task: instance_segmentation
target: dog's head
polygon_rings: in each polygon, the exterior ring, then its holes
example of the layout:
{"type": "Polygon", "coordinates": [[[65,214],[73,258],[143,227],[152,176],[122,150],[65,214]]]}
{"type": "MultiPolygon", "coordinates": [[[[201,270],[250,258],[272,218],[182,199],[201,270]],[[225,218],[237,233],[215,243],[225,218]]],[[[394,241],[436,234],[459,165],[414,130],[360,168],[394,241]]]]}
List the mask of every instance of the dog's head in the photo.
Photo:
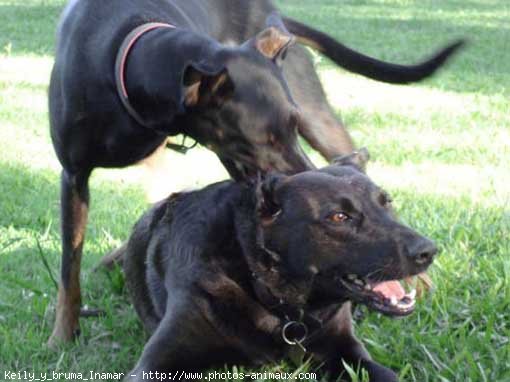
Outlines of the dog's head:
{"type": "Polygon", "coordinates": [[[365,304],[378,311],[390,315],[406,315],[414,311],[414,293],[406,293],[398,280],[423,272],[432,262],[438,250],[433,242],[396,220],[391,207],[391,200],[388,194],[372,182],[360,169],[360,153],[341,158],[334,164],[320,170],[306,172],[291,176],[271,176],[260,186],[258,214],[259,228],[262,233],[264,248],[268,250],[288,280],[311,279],[312,283],[311,303],[317,305],[350,299],[365,304]]]}
{"type": "Polygon", "coordinates": [[[186,89],[185,104],[191,119],[187,124],[187,128],[191,135],[201,143],[214,150],[233,178],[242,179],[252,177],[259,172],[268,172],[272,170],[288,174],[297,173],[314,167],[301,148],[298,141],[298,127],[300,123],[300,114],[292,98],[282,73],[281,64],[288,48],[293,44],[294,38],[288,33],[278,17],[270,17],[268,22],[270,26],[253,38],[238,46],[223,46],[214,56],[217,74],[205,74],[197,65],[189,67],[184,78],[186,89]]]}

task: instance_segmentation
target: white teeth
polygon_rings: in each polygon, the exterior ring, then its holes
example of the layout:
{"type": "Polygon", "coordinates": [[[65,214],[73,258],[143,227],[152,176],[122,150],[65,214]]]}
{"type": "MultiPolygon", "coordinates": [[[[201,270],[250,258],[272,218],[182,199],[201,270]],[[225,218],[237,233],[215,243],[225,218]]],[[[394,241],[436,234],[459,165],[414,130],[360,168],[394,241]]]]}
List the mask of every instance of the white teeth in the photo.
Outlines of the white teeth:
{"type": "Polygon", "coordinates": [[[366,284],[360,279],[356,279],[355,278],[354,283],[359,286],[363,286],[366,284]]]}
{"type": "Polygon", "coordinates": [[[370,291],[372,289],[371,285],[367,283],[368,284],[365,284],[364,288],[366,291],[370,291]]]}
{"type": "Polygon", "coordinates": [[[353,281],[357,279],[357,276],[354,274],[350,274],[346,277],[351,281],[353,281]]]}
{"type": "Polygon", "coordinates": [[[407,303],[405,303],[401,301],[398,303],[398,307],[401,309],[408,309],[414,306],[415,304],[415,300],[411,300],[407,303]]]}
{"type": "Polygon", "coordinates": [[[396,306],[398,304],[398,300],[397,300],[396,296],[392,296],[390,300],[391,305],[396,306]]]}
{"type": "Polygon", "coordinates": [[[410,298],[412,300],[414,300],[416,296],[416,289],[412,289],[406,296],[410,298]]]}

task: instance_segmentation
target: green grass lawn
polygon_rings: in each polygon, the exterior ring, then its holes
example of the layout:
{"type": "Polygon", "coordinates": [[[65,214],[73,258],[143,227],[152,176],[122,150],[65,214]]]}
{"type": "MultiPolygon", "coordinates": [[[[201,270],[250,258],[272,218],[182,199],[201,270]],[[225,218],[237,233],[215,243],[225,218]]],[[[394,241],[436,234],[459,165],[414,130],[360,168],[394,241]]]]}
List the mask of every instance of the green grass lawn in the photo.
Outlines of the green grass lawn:
{"type": "MultiPolygon", "coordinates": [[[[430,272],[437,288],[421,302],[415,314],[403,320],[393,320],[365,311],[365,319],[356,324],[358,333],[376,360],[400,372],[401,381],[510,382],[510,188],[510,68],[510,3],[506,0],[278,0],[278,4],[289,14],[322,29],[351,46],[376,57],[406,63],[415,62],[452,38],[465,37],[471,42],[465,50],[435,77],[418,85],[404,87],[381,84],[339,70],[318,55],[314,57],[331,101],[359,145],[367,146],[372,154],[369,175],[391,192],[402,219],[438,242],[442,252],[430,272]]],[[[100,257],[126,238],[133,223],[153,198],[183,187],[203,185],[226,175],[212,154],[198,148],[185,157],[169,153],[161,161],[168,169],[157,186],[143,167],[95,172],[91,182],[92,208],[88,227],[82,275],[85,304],[107,310],[106,318],[83,319],[81,340],[54,353],[44,347],[53,325],[56,290],[52,278],[57,278],[60,263],[58,165],[49,140],[47,116],[47,86],[51,67],[55,25],[64,0],[0,0],[0,380],[4,380],[4,371],[124,372],[130,369],[140,353],[146,337],[126,297],[120,273],[91,272],[100,257]]],[[[290,365],[269,365],[265,370],[294,370],[290,365]]]]}

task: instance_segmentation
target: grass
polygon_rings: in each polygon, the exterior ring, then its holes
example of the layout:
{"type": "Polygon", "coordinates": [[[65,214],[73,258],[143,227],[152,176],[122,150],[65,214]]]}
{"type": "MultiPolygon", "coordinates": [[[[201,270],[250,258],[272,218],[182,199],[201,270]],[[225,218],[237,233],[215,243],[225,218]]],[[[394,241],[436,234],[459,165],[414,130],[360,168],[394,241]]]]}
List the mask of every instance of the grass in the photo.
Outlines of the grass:
{"type": "MultiPolygon", "coordinates": [[[[368,173],[392,193],[402,219],[437,241],[443,252],[430,271],[437,289],[421,302],[416,314],[404,320],[393,320],[368,312],[355,328],[375,359],[400,372],[401,381],[510,382],[510,221],[509,208],[510,76],[509,3],[505,0],[359,0],[333,1],[278,0],[278,4],[289,14],[321,28],[345,43],[375,57],[401,62],[414,62],[451,38],[468,37],[470,45],[442,72],[421,84],[404,87],[381,84],[338,70],[324,58],[314,56],[331,101],[358,143],[369,148],[373,158],[368,173]]],[[[58,275],[59,260],[58,176],[59,168],[48,137],[46,91],[51,66],[55,27],[63,0],[0,0],[0,200],[0,380],[4,379],[4,371],[125,372],[135,363],[146,337],[124,293],[120,274],[93,273],[92,268],[104,254],[125,239],[133,222],[147,206],[147,198],[157,198],[172,189],[203,185],[226,176],[212,154],[198,148],[185,157],[168,153],[161,160],[167,170],[154,186],[143,167],[95,172],[92,181],[92,207],[82,271],[84,303],[107,310],[105,318],[82,320],[82,335],[78,343],[52,353],[43,346],[52,328],[56,292],[52,277],[58,275]],[[208,163],[207,175],[198,170],[208,163]]],[[[295,371],[293,367],[284,364],[269,366],[263,370],[295,371]]]]}

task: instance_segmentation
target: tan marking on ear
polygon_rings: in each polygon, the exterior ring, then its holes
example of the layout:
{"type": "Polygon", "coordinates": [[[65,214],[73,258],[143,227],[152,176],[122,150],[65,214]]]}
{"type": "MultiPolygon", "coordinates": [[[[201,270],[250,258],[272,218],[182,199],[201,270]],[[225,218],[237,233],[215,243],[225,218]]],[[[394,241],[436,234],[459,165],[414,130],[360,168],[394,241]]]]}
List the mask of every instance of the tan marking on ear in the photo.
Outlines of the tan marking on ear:
{"type": "Polygon", "coordinates": [[[293,36],[286,34],[274,27],[270,27],[260,32],[256,39],[255,46],[258,51],[268,58],[271,59],[275,58],[280,51],[292,41],[293,36]]]}
{"type": "Polygon", "coordinates": [[[211,85],[211,91],[213,94],[217,92],[219,88],[225,84],[227,80],[228,76],[226,72],[223,73],[219,75],[220,76],[215,77],[211,85]]]}
{"type": "Polygon", "coordinates": [[[184,100],[186,106],[194,106],[198,105],[201,100],[202,92],[209,94],[215,94],[226,82],[228,78],[228,74],[225,72],[213,77],[203,77],[193,84],[188,86],[185,90],[184,100]],[[208,90],[201,89],[203,85],[208,90]]]}
{"type": "Polygon", "coordinates": [[[187,106],[194,106],[198,104],[199,99],[199,95],[200,81],[199,81],[191,85],[186,88],[184,98],[186,107],[187,106]]]}

